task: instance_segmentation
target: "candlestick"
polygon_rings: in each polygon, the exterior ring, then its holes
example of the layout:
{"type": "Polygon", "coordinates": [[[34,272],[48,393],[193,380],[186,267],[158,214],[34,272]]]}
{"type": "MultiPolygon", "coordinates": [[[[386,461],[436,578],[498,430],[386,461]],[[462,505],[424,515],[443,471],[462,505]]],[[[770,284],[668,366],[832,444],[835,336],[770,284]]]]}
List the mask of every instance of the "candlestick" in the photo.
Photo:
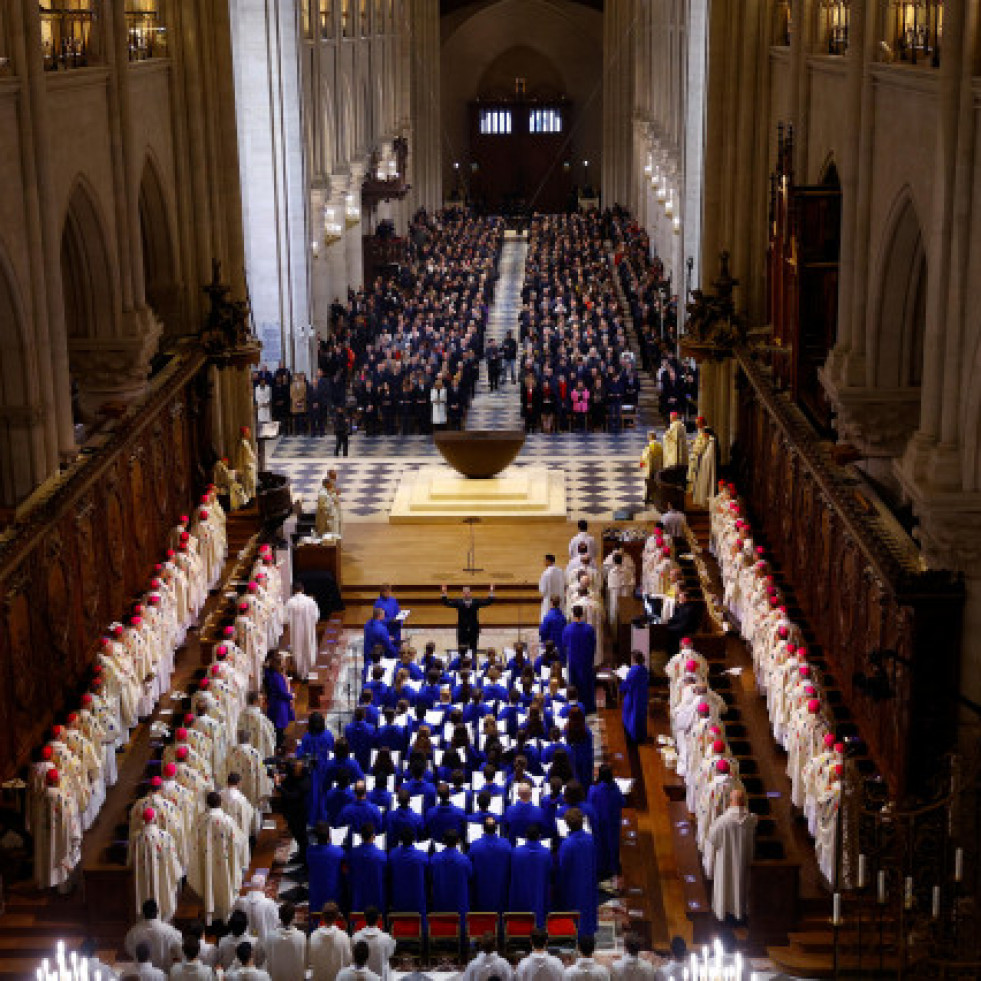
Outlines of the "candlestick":
{"type": "Polygon", "coordinates": [[[932,890],[932,905],[931,914],[933,919],[938,919],[940,915],[941,897],[941,889],[939,885],[935,885],[932,890]]]}
{"type": "Polygon", "coordinates": [[[912,876],[906,876],[904,884],[904,905],[907,910],[911,909],[913,904],[913,880],[912,876]]]}
{"type": "Polygon", "coordinates": [[[961,883],[963,879],[963,861],[964,857],[963,848],[958,847],[955,851],[954,882],[961,883]]]}
{"type": "Polygon", "coordinates": [[[877,883],[877,900],[880,905],[884,905],[886,902],[886,874],[885,870],[881,870],[878,872],[877,883]]]}
{"type": "Polygon", "coordinates": [[[835,892],[833,896],[833,910],[832,921],[833,925],[838,926],[841,924],[841,893],[835,892]]]}
{"type": "Polygon", "coordinates": [[[867,856],[860,853],[858,857],[858,888],[863,889],[867,886],[867,856]]]}

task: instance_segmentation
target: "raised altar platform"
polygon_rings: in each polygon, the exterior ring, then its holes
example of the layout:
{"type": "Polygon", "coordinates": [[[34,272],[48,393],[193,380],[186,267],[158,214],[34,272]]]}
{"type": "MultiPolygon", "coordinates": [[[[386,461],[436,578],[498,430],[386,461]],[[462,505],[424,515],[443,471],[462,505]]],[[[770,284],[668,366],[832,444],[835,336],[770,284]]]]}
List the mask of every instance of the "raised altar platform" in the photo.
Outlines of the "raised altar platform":
{"type": "Polygon", "coordinates": [[[489,520],[516,521],[527,519],[565,521],[567,517],[565,474],[544,466],[510,467],[496,478],[474,479],[461,476],[445,466],[429,466],[405,475],[396,493],[389,517],[390,523],[405,523],[435,521],[449,518],[478,517],[489,520]]]}

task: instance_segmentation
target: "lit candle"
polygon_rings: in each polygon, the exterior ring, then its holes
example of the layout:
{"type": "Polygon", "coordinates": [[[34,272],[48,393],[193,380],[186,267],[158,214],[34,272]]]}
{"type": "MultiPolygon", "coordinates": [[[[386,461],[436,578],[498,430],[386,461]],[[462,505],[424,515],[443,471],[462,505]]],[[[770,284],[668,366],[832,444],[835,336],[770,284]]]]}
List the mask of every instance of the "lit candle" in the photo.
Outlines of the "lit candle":
{"type": "Polygon", "coordinates": [[[904,889],[904,903],[905,909],[909,910],[912,909],[913,903],[913,879],[910,875],[905,878],[904,889]]]}
{"type": "Polygon", "coordinates": [[[835,892],[833,896],[833,910],[832,921],[833,925],[838,926],[841,924],[841,896],[839,892],[835,892]]]}
{"type": "Polygon", "coordinates": [[[963,848],[959,847],[955,850],[954,881],[958,883],[962,882],[963,878],[963,859],[964,857],[963,848]]]}
{"type": "Polygon", "coordinates": [[[886,901],[886,874],[885,870],[881,870],[878,872],[877,883],[877,899],[879,904],[884,905],[886,901]]]}
{"type": "Polygon", "coordinates": [[[735,981],[741,981],[743,968],[742,956],[740,952],[737,951],[735,955],[735,981]]]}
{"type": "Polygon", "coordinates": [[[940,915],[941,897],[941,889],[939,885],[935,885],[932,890],[932,906],[931,913],[933,919],[938,919],[940,915]]]}
{"type": "Polygon", "coordinates": [[[699,966],[697,954],[692,952],[690,957],[691,967],[691,981],[698,981],[699,975],[699,966]]]}
{"type": "Polygon", "coordinates": [[[860,853],[858,857],[858,888],[863,889],[867,886],[867,856],[860,853]]]}

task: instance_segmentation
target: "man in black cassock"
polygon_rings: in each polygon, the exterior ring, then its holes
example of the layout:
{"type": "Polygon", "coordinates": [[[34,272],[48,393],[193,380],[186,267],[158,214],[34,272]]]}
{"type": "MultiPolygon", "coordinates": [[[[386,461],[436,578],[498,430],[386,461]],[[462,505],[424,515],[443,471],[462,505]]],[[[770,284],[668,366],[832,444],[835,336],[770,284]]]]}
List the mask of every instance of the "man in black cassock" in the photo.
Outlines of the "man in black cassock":
{"type": "Polygon", "coordinates": [[[476,653],[480,629],[478,610],[491,604],[495,600],[493,583],[488,588],[488,597],[483,600],[473,597],[469,586],[463,586],[461,599],[455,600],[450,600],[447,594],[447,585],[442,585],[441,590],[441,598],[443,605],[457,610],[458,616],[457,632],[458,648],[461,652],[468,649],[476,653]]]}

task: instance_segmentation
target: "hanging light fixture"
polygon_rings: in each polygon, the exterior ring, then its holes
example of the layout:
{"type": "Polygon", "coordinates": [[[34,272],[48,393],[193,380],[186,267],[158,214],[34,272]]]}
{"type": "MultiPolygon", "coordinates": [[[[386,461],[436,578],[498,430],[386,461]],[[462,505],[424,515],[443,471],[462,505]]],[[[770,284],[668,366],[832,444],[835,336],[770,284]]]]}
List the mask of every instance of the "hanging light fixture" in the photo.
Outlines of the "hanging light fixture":
{"type": "Polygon", "coordinates": [[[914,64],[930,62],[935,68],[940,66],[940,46],[943,30],[943,0],[892,0],[892,5],[895,11],[895,46],[900,59],[914,64]]]}
{"type": "Polygon", "coordinates": [[[825,18],[828,53],[832,55],[843,55],[847,52],[850,17],[851,0],[821,0],[821,6],[825,14],[825,18]]]}

